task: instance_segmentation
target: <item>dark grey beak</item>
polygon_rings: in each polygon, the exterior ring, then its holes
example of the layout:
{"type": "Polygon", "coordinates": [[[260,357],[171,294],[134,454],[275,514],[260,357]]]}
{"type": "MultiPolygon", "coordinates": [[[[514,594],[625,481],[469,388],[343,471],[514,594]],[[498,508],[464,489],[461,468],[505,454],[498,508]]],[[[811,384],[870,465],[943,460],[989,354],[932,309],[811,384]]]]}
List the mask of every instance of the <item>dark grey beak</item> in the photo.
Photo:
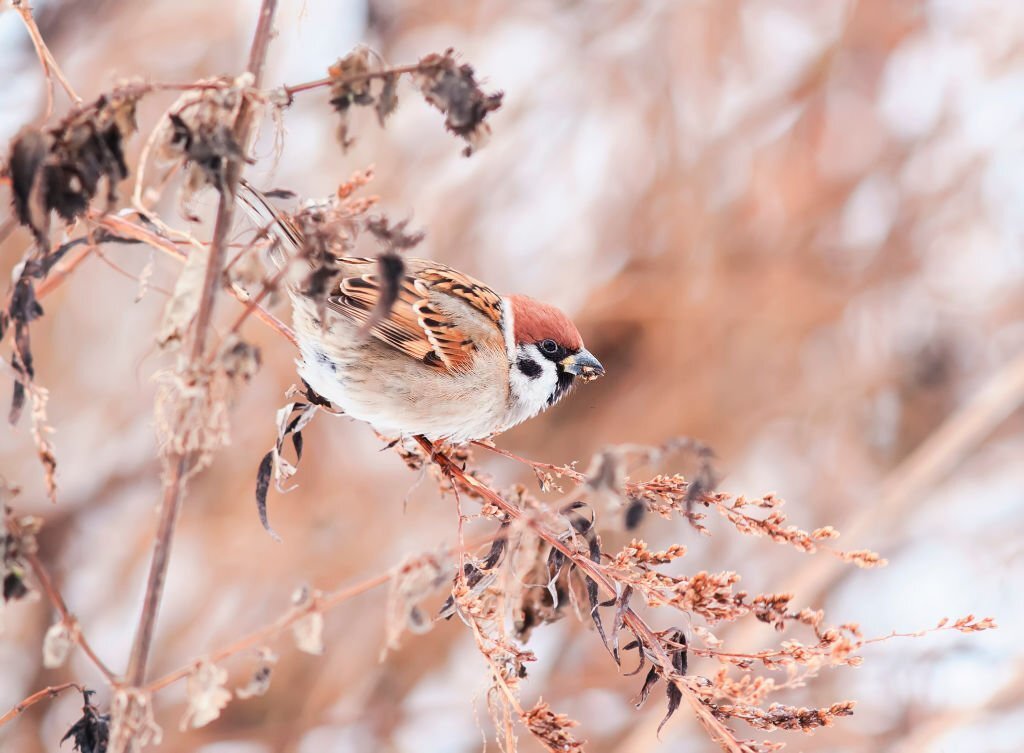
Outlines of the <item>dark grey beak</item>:
{"type": "Polygon", "coordinates": [[[585,381],[591,381],[605,375],[605,370],[601,364],[587,349],[582,349],[576,353],[567,357],[560,362],[566,372],[579,377],[585,381]]]}

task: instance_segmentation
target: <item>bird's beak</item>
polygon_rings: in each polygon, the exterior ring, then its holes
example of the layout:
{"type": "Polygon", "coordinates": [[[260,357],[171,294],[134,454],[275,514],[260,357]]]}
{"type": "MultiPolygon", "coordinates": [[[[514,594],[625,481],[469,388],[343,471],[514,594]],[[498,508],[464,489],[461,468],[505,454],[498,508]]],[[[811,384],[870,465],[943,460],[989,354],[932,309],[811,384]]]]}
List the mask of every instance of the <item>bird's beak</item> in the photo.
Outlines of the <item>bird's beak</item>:
{"type": "Polygon", "coordinates": [[[566,372],[579,377],[585,381],[591,381],[605,375],[605,370],[601,364],[590,352],[585,349],[581,349],[580,351],[567,357],[560,362],[566,372]]]}

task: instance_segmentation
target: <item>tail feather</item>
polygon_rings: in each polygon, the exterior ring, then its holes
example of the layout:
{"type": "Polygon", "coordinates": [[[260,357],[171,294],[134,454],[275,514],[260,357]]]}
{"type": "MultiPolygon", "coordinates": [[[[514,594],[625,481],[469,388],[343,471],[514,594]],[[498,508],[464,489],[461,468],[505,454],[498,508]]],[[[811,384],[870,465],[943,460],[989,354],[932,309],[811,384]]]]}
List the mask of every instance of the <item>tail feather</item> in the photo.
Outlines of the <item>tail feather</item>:
{"type": "Polygon", "coordinates": [[[283,262],[281,255],[290,256],[298,253],[303,245],[302,233],[292,220],[281,213],[264,194],[243,179],[240,183],[236,195],[236,199],[252,220],[260,229],[275,241],[275,248],[271,255],[276,264],[283,262]]]}

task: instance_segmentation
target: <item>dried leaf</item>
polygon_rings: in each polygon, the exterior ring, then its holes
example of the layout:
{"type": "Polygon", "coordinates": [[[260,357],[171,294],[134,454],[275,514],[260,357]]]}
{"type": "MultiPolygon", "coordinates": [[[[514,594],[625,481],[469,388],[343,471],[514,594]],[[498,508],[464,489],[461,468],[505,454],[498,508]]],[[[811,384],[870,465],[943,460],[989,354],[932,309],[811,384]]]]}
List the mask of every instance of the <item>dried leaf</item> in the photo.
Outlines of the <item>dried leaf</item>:
{"type": "Polygon", "coordinates": [[[557,751],[567,753],[583,753],[583,743],[572,736],[570,730],[578,726],[578,722],[563,714],[553,712],[548,704],[539,698],[537,704],[524,713],[523,721],[531,733],[551,751],[557,751]]]}
{"type": "Polygon", "coordinates": [[[426,101],[445,114],[445,127],[468,143],[462,154],[468,156],[485,144],[490,134],[490,126],[484,122],[488,114],[501,106],[503,96],[501,92],[485,95],[476,80],[473,68],[466,64],[461,65],[457,62],[454,50],[449,49],[442,55],[432,54],[420,59],[415,78],[426,101]]]}
{"type": "Polygon", "coordinates": [[[275,541],[281,541],[280,537],[269,524],[267,514],[266,501],[273,469],[273,459],[274,451],[265,454],[259,465],[255,492],[259,519],[262,525],[275,541]]]}
{"type": "Polygon", "coordinates": [[[161,326],[157,336],[157,343],[163,348],[180,346],[197,312],[202,292],[207,264],[208,252],[203,248],[192,248],[176,282],[173,294],[165,307],[161,326]]]}
{"type": "Polygon", "coordinates": [[[218,718],[222,710],[231,699],[231,693],[225,687],[228,672],[203,658],[188,677],[187,684],[187,695],[188,707],[180,723],[180,729],[183,731],[189,728],[199,728],[218,718]]]}
{"type": "Polygon", "coordinates": [[[635,703],[636,708],[640,708],[646,701],[652,689],[657,682],[660,676],[657,667],[652,667],[649,671],[635,703]]]}
{"type": "Polygon", "coordinates": [[[366,106],[375,103],[370,91],[371,84],[370,53],[369,48],[359,47],[327,69],[331,82],[330,90],[331,94],[330,104],[339,115],[337,138],[344,152],[355,142],[349,136],[350,111],[353,106],[366,106]]]}
{"type": "Polygon", "coordinates": [[[64,664],[73,644],[71,633],[66,623],[62,620],[50,626],[45,635],[43,646],[43,665],[47,668],[58,668],[64,664]]]}
{"type": "Polygon", "coordinates": [[[273,666],[277,660],[276,654],[268,648],[264,647],[260,652],[260,660],[249,681],[246,685],[235,690],[235,695],[240,699],[247,699],[264,695],[269,690],[273,666]]]}
{"type": "Polygon", "coordinates": [[[381,293],[375,306],[369,317],[360,329],[360,333],[364,338],[379,324],[388,318],[394,305],[398,298],[405,271],[404,261],[395,253],[390,251],[378,256],[378,269],[381,293]]]}
{"type": "Polygon", "coordinates": [[[377,97],[375,108],[380,126],[383,127],[387,119],[391,114],[397,108],[398,102],[397,92],[398,74],[390,73],[381,77],[382,87],[380,92],[377,97]]]}
{"type": "Polygon", "coordinates": [[[74,750],[80,753],[107,753],[110,733],[110,716],[106,714],[99,714],[96,708],[89,701],[90,697],[94,692],[87,689],[83,691],[83,702],[82,715],[61,739],[60,743],[72,738],[74,750]]]}
{"type": "Polygon", "coordinates": [[[323,628],[324,622],[322,613],[313,611],[294,624],[293,631],[297,647],[303,652],[314,655],[322,655],[324,651],[323,634],[323,628]]]}
{"type": "Polygon", "coordinates": [[[679,707],[681,701],[682,695],[681,691],[674,681],[668,683],[666,690],[667,696],[667,713],[658,725],[657,734],[659,737],[662,729],[679,707]]]}
{"type": "Polygon", "coordinates": [[[323,635],[324,620],[322,613],[315,608],[314,604],[319,594],[304,587],[297,590],[293,595],[293,605],[297,608],[309,608],[309,612],[293,624],[293,634],[299,650],[312,655],[322,655],[324,650],[323,635]]]}
{"type": "Polygon", "coordinates": [[[29,589],[25,584],[22,571],[16,570],[11,570],[3,577],[3,598],[5,602],[18,600],[29,594],[29,589]]]}

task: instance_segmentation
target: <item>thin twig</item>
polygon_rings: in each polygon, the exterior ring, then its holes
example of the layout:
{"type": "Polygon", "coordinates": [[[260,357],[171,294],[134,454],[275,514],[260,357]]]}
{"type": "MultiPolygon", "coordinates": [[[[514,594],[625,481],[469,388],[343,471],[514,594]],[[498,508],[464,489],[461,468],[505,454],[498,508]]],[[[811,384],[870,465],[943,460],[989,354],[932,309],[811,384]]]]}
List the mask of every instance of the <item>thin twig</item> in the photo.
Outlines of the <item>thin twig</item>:
{"type": "MultiPolygon", "coordinates": [[[[329,611],[342,603],[379,587],[399,576],[412,571],[436,558],[436,554],[425,554],[417,558],[405,561],[400,565],[385,572],[321,596],[314,602],[319,611],[329,611]]],[[[267,643],[309,614],[310,605],[293,609],[268,625],[255,630],[204,657],[211,662],[216,663],[246,650],[267,643]]],[[[154,693],[188,676],[194,669],[195,661],[170,672],[148,684],[145,689],[147,693],[154,693]]],[[[467,544],[448,548],[447,555],[461,555],[493,542],[494,535],[479,538],[467,544]]]]}
{"type": "MultiPolygon", "coordinates": [[[[35,552],[26,550],[23,555],[41,589],[67,628],[73,642],[78,645],[109,683],[113,683],[116,679],[113,673],[97,655],[82,634],[76,617],[69,610],[62,596],[52,580],[46,568],[35,552]]],[[[24,531],[13,516],[7,515],[5,522],[6,528],[16,540],[24,536],[24,531]]]]}
{"type": "MultiPolygon", "coordinates": [[[[138,240],[151,246],[180,261],[188,259],[186,253],[171,241],[149,230],[116,215],[98,214],[88,216],[96,224],[120,235],[138,240]]],[[[298,341],[294,331],[279,319],[261,306],[254,304],[252,314],[297,346],[298,341]]],[[[249,301],[231,287],[227,289],[237,299],[248,306],[249,301]]]]}
{"type": "Polygon", "coordinates": [[[289,98],[294,94],[330,85],[334,83],[344,84],[394,75],[398,75],[415,72],[420,69],[420,63],[387,68],[380,70],[354,74],[340,78],[328,77],[293,85],[286,85],[282,88],[289,98]]]}
{"type": "Polygon", "coordinates": [[[19,13],[28,32],[44,73],[47,84],[47,105],[44,118],[49,118],[53,111],[54,96],[53,77],[58,80],[71,100],[76,104],[81,104],[82,100],[77,94],[66,78],[49,49],[45,43],[32,15],[32,9],[29,3],[23,0],[13,0],[12,4],[15,10],[19,13]]]}
{"type": "MultiPolygon", "coordinates": [[[[141,687],[145,679],[146,667],[168,565],[174,529],[184,490],[184,481],[193,459],[183,453],[176,453],[168,459],[169,470],[142,610],[128,666],[127,680],[133,687],[141,687]]],[[[195,320],[189,363],[184,368],[184,376],[198,371],[205,357],[207,335],[211,323],[217,295],[221,288],[221,274],[227,250],[227,239],[234,216],[236,190],[243,166],[241,159],[232,159],[227,162],[199,305],[195,320]]],[[[253,86],[258,87],[262,78],[264,63],[272,34],[272,26],[277,0],[263,0],[246,70],[253,76],[253,86]]],[[[254,115],[249,100],[244,98],[240,106],[234,127],[235,142],[247,147],[254,115]]]]}
{"type": "Polygon", "coordinates": [[[15,718],[24,712],[29,707],[43,700],[55,698],[58,695],[68,689],[74,688],[80,692],[84,692],[83,688],[80,684],[73,682],[69,682],[54,686],[50,686],[36,692],[22,700],[0,718],[0,727],[15,718]]]}

